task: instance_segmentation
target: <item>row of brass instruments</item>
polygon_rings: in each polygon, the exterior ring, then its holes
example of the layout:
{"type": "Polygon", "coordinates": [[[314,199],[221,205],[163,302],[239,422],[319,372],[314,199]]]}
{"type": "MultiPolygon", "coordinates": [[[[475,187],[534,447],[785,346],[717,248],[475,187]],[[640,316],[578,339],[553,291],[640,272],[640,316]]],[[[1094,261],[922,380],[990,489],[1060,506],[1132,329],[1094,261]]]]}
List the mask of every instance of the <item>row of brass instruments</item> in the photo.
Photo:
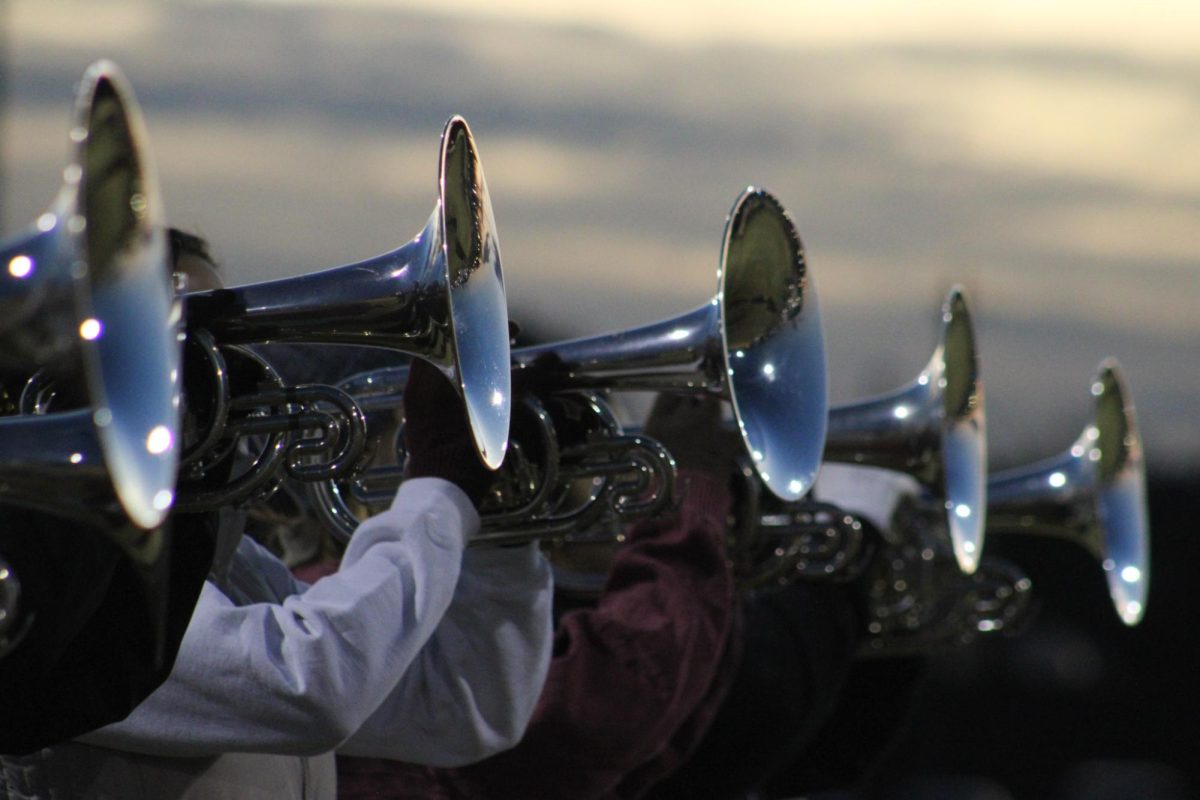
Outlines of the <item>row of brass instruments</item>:
{"type": "MultiPolygon", "coordinates": [[[[668,512],[676,501],[674,459],[661,443],[620,421],[618,398],[633,391],[713,395],[726,401],[745,453],[730,477],[738,503],[730,525],[730,556],[749,592],[796,580],[853,581],[861,586],[867,609],[864,656],[908,652],[1014,626],[1027,608],[1031,583],[1016,566],[987,555],[985,536],[1049,535],[1075,542],[1100,561],[1119,618],[1133,626],[1143,615],[1148,583],[1148,530],[1141,445],[1130,398],[1115,360],[1104,361],[1090,386],[1096,413],[1068,450],[1043,462],[988,477],[984,393],[965,290],[953,288],[941,309],[940,343],[914,382],[887,395],[831,408],[819,299],[800,237],[778,199],[756,187],[739,194],[726,221],[714,294],[691,312],[636,328],[583,339],[516,348],[510,342],[501,258],[489,194],[473,136],[462,118],[449,120],[440,137],[436,205],[415,238],[376,258],[299,277],[188,294],[173,282],[163,211],[140,113],[125,78],[105,61],[88,69],[77,96],[70,157],[60,195],[29,231],[0,247],[0,331],[5,415],[0,418],[0,503],[62,515],[98,527],[157,585],[173,515],[265,502],[281,485],[300,486],[310,511],[343,541],[365,515],[389,502],[404,472],[402,395],[409,357],[429,361],[451,380],[463,398],[479,458],[496,473],[475,545],[544,540],[563,544],[619,538],[626,522],[668,512]],[[290,384],[259,347],[274,343],[382,348],[398,354],[396,365],[315,383],[290,384]],[[855,476],[889,475],[884,499],[872,512],[856,504],[855,476]],[[843,489],[826,491],[822,467],[841,473],[843,489]]],[[[0,555],[0,656],[22,638],[21,578],[0,555]]]]}

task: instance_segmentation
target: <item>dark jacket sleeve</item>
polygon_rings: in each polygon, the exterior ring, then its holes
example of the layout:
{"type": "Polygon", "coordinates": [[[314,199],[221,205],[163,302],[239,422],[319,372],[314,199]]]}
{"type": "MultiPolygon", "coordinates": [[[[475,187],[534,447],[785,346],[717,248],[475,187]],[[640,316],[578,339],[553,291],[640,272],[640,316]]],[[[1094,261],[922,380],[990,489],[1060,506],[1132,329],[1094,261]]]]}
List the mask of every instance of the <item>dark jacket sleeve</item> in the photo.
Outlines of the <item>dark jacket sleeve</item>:
{"type": "Polygon", "coordinates": [[[213,556],[215,534],[206,515],[176,515],[169,524],[173,530],[163,531],[164,549],[152,573],[137,570],[102,530],[46,514],[7,507],[0,509],[0,552],[22,579],[19,627],[28,619],[27,633],[0,662],[0,696],[6,700],[4,723],[0,728],[0,754],[25,754],[122,719],[167,677],[213,556]]]}
{"type": "Polygon", "coordinates": [[[797,581],[786,586],[754,593],[745,599],[742,660],[722,706],[692,758],[666,780],[653,787],[654,800],[690,800],[694,798],[742,798],[792,762],[831,715],[843,689],[854,652],[857,626],[849,588],[840,584],[797,581]]]}

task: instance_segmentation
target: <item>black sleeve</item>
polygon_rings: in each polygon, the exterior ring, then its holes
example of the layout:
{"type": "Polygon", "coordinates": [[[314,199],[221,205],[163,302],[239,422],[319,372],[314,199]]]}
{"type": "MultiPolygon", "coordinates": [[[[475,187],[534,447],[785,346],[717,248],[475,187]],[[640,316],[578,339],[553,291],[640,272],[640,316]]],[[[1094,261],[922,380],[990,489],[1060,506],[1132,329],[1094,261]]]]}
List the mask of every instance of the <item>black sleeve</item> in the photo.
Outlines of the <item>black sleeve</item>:
{"type": "Polygon", "coordinates": [[[728,695],[700,746],[679,770],[650,793],[653,798],[739,798],[765,784],[775,773],[791,764],[828,718],[841,691],[854,652],[857,620],[851,589],[843,585],[799,582],[784,587],[755,592],[745,602],[743,655],[728,695]]]}
{"type": "Polygon", "coordinates": [[[163,538],[166,548],[154,570],[138,569],[102,530],[45,514],[0,506],[0,554],[20,579],[20,606],[10,631],[25,630],[24,636],[0,660],[0,697],[5,705],[4,724],[0,726],[0,753],[25,754],[124,718],[167,677],[213,557],[215,538],[215,515],[180,515],[168,523],[172,529],[163,538]]]}
{"type": "Polygon", "coordinates": [[[926,660],[920,657],[857,661],[851,668],[837,702],[806,748],[795,756],[791,763],[773,778],[764,794],[768,797],[781,797],[825,791],[852,789],[865,781],[909,723],[916,693],[926,672],[926,660]]]}

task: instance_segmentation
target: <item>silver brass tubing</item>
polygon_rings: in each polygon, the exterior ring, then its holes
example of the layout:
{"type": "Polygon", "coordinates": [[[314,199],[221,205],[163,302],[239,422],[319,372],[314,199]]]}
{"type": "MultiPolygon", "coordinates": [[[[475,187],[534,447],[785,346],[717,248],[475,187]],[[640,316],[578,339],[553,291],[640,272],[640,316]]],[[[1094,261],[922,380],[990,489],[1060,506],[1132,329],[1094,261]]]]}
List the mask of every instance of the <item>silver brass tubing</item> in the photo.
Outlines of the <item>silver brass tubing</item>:
{"type": "Polygon", "coordinates": [[[989,482],[989,535],[1027,534],[1049,536],[1072,541],[1090,552],[1104,568],[1112,603],[1120,619],[1129,626],[1137,625],[1144,615],[1149,586],[1150,531],[1146,501],[1144,456],[1134,408],[1117,361],[1110,359],[1101,364],[1090,388],[1096,404],[1093,418],[1073,444],[1056,457],[996,474],[989,482]]]}
{"type": "Polygon", "coordinates": [[[815,480],[824,446],[828,410],[824,337],[817,294],[798,234],[779,201],[763,189],[745,190],[735,202],[725,229],[717,293],[707,304],[680,316],[630,330],[516,350],[512,356],[519,367],[545,369],[547,386],[564,390],[616,390],[710,392],[730,400],[747,453],[764,484],[781,500],[798,500],[808,492],[815,480]]]}
{"type": "Polygon", "coordinates": [[[963,573],[974,573],[983,549],[985,531],[986,433],[983,390],[979,372],[974,333],[963,289],[956,287],[950,292],[942,308],[940,342],[927,365],[914,382],[890,394],[831,408],[825,456],[828,460],[891,469],[911,474],[943,505],[955,559],[963,573]]]}

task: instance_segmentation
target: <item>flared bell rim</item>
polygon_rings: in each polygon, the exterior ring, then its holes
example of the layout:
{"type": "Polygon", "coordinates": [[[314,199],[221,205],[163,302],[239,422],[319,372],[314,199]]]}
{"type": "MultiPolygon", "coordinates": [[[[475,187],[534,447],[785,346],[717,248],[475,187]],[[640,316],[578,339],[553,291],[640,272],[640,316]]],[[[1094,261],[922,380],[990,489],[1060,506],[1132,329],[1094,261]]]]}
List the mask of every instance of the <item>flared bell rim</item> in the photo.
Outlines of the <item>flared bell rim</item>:
{"type": "Polygon", "coordinates": [[[799,234],[781,202],[767,190],[751,186],[740,193],[731,210],[725,227],[716,298],[726,383],[736,423],[752,463],[764,485],[781,501],[796,502],[806,494],[815,482],[823,456],[828,422],[828,401],[824,335],[817,295],[799,234]],[[767,248],[779,248],[777,252],[743,252],[749,229],[764,213],[773,230],[767,228],[767,248]],[[763,263],[771,263],[787,277],[777,282],[775,274],[754,275],[763,263]],[[765,287],[769,292],[753,291],[765,287]]]}
{"type": "Polygon", "coordinates": [[[87,68],[76,93],[72,165],[67,171],[78,180],[63,191],[74,193],[66,225],[82,229],[80,287],[77,291],[83,356],[97,433],[118,500],[133,524],[148,531],[163,524],[174,500],[180,433],[180,378],[179,307],[172,288],[161,198],[140,108],[122,71],[111,61],[101,59],[87,68]]]}
{"type": "Polygon", "coordinates": [[[1103,533],[1102,565],[1115,611],[1125,625],[1138,625],[1144,616],[1149,589],[1150,569],[1150,535],[1146,501],[1146,483],[1144,458],[1135,409],[1120,366],[1115,358],[1107,358],[1098,366],[1090,390],[1095,399],[1095,424],[1087,429],[1075,447],[1084,447],[1080,457],[1094,469],[1097,488],[1096,503],[1103,533]],[[1099,447],[1088,449],[1085,443],[1091,437],[1099,447]]]}
{"type": "Polygon", "coordinates": [[[506,452],[511,420],[511,359],[506,298],[496,226],[487,186],[474,138],[465,119],[455,114],[445,124],[441,138],[438,185],[441,214],[441,246],[445,260],[450,322],[454,337],[454,374],[464,401],[476,449],[483,463],[492,470],[499,468],[506,452]],[[464,212],[469,220],[466,226],[459,225],[459,218],[464,212]]]}
{"type": "Polygon", "coordinates": [[[987,459],[986,416],[975,333],[965,288],[956,284],[948,292],[941,308],[941,328],[938,347],[929,367],[918,380],[937,381],[941,395],[943,487],[951,547],[960,570],[965,574],[973,574],[978,568],[986,537],[987,459]]]}

